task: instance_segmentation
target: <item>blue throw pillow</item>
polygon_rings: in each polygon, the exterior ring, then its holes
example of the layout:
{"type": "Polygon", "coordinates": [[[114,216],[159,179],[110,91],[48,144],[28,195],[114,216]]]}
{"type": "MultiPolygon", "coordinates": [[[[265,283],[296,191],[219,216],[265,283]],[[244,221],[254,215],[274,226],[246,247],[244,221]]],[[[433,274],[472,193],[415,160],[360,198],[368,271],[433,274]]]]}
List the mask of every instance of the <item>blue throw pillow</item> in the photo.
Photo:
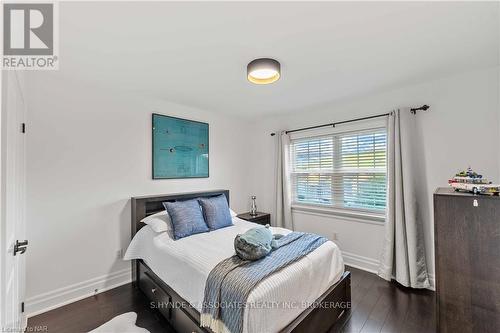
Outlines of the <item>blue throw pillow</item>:
{"type": "Polygon", "coordinates": [[[216,197],[208,198],[199,198],[198,200],[202,208],[205,221],[208,226],[210,230],[214,230],[225,227],[233,225],[231,216],[227,200],[224,194],[216,197]]]}
{"type": "Polygon", "coordinates": [[[209,230],[203,218],[199,203],[195,198],[191,200],[172,202],[164,202],[163,204],[169,215],[171,217],[174,237],[175,240],[199,233],[208,232],[209,230]]]}

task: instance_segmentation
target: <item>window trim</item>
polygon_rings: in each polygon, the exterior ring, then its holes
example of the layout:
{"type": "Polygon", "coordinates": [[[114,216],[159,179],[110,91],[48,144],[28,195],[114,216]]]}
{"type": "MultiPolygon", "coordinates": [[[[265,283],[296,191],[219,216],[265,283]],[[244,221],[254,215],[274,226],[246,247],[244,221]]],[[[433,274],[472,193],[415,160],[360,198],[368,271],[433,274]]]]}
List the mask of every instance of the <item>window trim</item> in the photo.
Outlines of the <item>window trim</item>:
{"type": "Polygon", "coordinates": [[[330,206],[312,205],[304,204],[292,203],[291,208],[293,212],[306,213],[323,216],[330,217],[337,217],[343,219],[348,219],[356,222],[372,224],[379,225],[384,225],[386,220],[386,212],[378,214],[361,210],[344,209],[338,208],[334,208],[330,206]]]}
{"type": "MultiPolygon", "coordinates": [[[[292,211],[302,212],[330,216],[335,216],[343,218],[349,218],[360,222],[381,225],[385,224],[387,208],[387,201],[388,197],[386,197],[386,208],[379,213],[373,210],[358,209],[337,207],[331,205],[313,204],[298,202],[294,200],[293,192],[290,193],[292,199],[291,204],[292,211]]],[[[332,135],[340,135],[345,133],[367,131],[371,130],[384,129],[387,133],[387,121],[384,119],[371,119],[373,120],[362,121],[358,123],[350,123],[331,128],[322,128],[298,132],[290,134],[290,141],[305,139],[312,139],[318,137],[332,135]]],[[[292,160],[292,151],[290,148],[289,153],[290,162],[292,160]]],[[[291,178],[294,173],[290,168],[289,177],[291,178]]],[[[388,172],[386,163],[386,171],[385,169],[386,178],[388,172]]],[[[388,188],[386,190],[388,194],[388,188]]]]}

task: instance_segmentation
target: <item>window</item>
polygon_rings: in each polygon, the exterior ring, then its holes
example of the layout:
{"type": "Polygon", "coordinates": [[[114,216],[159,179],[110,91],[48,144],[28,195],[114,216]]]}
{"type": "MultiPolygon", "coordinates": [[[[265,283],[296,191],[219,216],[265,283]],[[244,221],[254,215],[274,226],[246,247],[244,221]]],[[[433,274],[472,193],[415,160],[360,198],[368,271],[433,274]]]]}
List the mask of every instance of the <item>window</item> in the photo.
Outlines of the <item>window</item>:
{"type": "Polygon", "coordinates": [[[319,205],[334,208],[365,211],[375,213],[384,213],[386,204],[386,128],[381,128],[368,130],[328,135],[324,136],[295,139],[291,141],[291,166],[292,196],[294,204],[319,205]]]}

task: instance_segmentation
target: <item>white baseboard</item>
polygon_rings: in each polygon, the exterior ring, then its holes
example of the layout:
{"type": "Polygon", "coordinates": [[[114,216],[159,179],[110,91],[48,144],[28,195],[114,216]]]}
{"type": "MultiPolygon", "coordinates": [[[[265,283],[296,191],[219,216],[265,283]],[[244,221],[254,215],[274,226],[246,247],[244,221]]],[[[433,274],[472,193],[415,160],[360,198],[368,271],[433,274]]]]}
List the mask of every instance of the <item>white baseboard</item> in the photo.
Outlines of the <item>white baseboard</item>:
{"type": "MultiPolygon", "coordinates": [[[[379,260],[367,257],[362,256],[347,252],[343,251],[342,253],[345,264],[371,273],[377,274],[379,265],[379,260]]],[[[428,289],[435,291],[435,278],[434,274],[428,274],[429,278],[430,287],[428,289]]]]}
{"type": "Polygon", "coordinates": [[[27,317],[31,317],[82,299],[131,282],[131,268],[125,269],[68,286],[31,297],[25,301],[25,306],[27,317]]]}
{"type": "Polygon", "coordinates": [[[342,250],[342,254],[345,264],[356,268],[376,274],[378,270],[379,264],[379,260],[367,257],[362,256],[348,252],[342,250]]]}

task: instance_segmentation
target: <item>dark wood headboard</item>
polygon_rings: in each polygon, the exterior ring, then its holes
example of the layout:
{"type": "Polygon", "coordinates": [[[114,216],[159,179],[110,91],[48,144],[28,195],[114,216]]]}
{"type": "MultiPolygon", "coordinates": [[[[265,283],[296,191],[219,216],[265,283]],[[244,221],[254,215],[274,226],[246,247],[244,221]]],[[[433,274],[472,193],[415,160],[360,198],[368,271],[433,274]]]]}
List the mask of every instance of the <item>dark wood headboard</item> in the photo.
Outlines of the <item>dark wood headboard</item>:
{"type": "MultiPolygon", "coordinates": [[[[161,211],[165,209],[162,203],[165,202],[181,201],[203,197],[212,197],[224,194],[229,204],[229,190],[212,190],[210,191],[184,193],[168,194],[132,197],[131,200],[131,206],[132,210],[131,221],[131,237],[132,239],[135,235],[145,224],[140,221],[145,218],[145,217],[161,211]]],[[[132,260],[132,278],[134,283],[136,279],[137,265],[136,260],[132,260]]]]}
{"type": "Polygon", "coordinates": [[[131,199],[132,214],[131,237],[133,238],[137,231],[138,231],[145,225],[140,221],[147,216],[157,213],[165,209],[162,203],[165,202],[181,201],[203,197],[212,197],[220,195],[225,195],[229,206],[229,190],[213,190],[211,191],[199,192],[181,193],[133,197],[131,199]]]}

